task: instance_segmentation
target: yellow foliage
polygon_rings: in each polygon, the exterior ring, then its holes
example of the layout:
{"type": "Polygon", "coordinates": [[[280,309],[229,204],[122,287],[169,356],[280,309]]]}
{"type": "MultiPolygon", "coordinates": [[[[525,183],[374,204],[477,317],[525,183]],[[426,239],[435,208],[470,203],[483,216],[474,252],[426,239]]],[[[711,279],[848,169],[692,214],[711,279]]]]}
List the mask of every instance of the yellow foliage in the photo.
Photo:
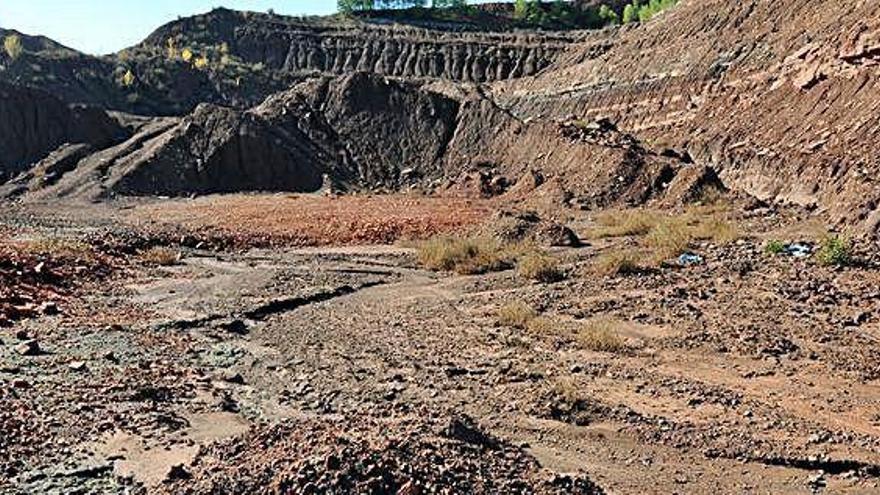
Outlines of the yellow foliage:
{"type": "Polygon", "coordinates": [[[197,69],[204,69],[208,67],[209,61],[206,55],[203,55],[199,57],[193,62],[193,66],[197,69]]]}
{"type": "Polygon", "coordinates": [[[169,59],[173,59],[177,58],[177,51],[176,40],[170,36],[166,41],[167,50],[167,54],[169,59]]]}
{"type": "Polygon", "coordinates": [[[4,39],[4,48],[9,57],[14,60],[18,58],[22,54],[23,49],[20,37],[17,35],[13,34],[8,36],[4,39]]]}
{"type": "Polygon", "coordinates": [[[194,55],[192,51],[188,48],[184,48],[182,52],[181,51],[181,56],[184,61],[189,62],[191,61],[194,55]]]}
{"type": "Polygon", "coordinates": [[[129,68],[124,75],[122,77],[121,82],[123,86],[128,87],[132,85],[135,81],[136,80],[135,76],[129,68]]]}

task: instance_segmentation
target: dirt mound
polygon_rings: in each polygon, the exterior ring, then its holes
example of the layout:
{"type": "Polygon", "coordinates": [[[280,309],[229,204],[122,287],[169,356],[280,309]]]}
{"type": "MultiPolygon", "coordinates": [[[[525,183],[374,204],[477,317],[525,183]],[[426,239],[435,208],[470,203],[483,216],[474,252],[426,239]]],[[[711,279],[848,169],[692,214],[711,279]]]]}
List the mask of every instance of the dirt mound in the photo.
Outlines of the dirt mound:
{"type": "Polygon", "coordinates": [[[126,142],[88,156],[82,149],[61,149],[6,189],[9,196],[30,189],[34,198],[69,197],[107,198],[119,195],[180,195],[248,191],[316,192],[323,187],[351,189],[385,187],[392,188],[442,176],[442,158],[455,126],[459,106],[455,100],[412,84],[389,80],[372,74],[358,73],[335,79],[316,79],[269,98],[261,105],[245,112],[205,103],[183,119],[161,119],[148,124],[126,142]],[[53,180],[44,180],[48,170],[53,180]]]}
{"type": "Polygon", "coordinates": [[[0,82],[0,182],[25,169],[32,163],[38,160],[63,143],[84,143],[97,148],[105,147],[125,137],[126,131],[102,110],[80,106],[68,106],[49,94],[39,90],[21,87],[0,82]]]}
{"type": "MultiPolygon", "coordinates": [[[[26,201],[68,197],[97,199],[124,196],[164,195],[168,196],[249,191],[315,192],[393,190],[411,187],[488,197],[502,195],[507,200],[546,212],[568,206],[587,208],[640,204],[669,197],[666,189],[679,173],[693,166],[687,154],[666,149],[656,150],[604,119],[592,122],[573,120],[521,120],[498,106],[489,94],[461,86],[427,85],[396,80],[368,73],[356,73],[336,78],[313,78],[266,99],[261,105],[245,111],[203,103],[187,117],[158,119],[138,124],[130,140],[98,152],[81,147],[63,147],[0,191],[6,196],[23,195],[26,201]]],[[[693,192],[683,186],[671,189],[680,202],[693,192]]]]}
{"type": "Polygon", "coordinates": [[[484,228],[484,233],[490,236],[505,242],[530,242],[543,246],[560,246],[579,247],[582,243],[578,236],[569,228],[556,221],[543,219],[536,213],[528,211],[522,212],[507,210],[498,210],[484,228]]]}
{"type": "Polygon", "coordinates": [[[446,157],[447,171],[465,173],[475,170],[488,170],[510,184],[508,199],[525,202],[540,209],[557,210],[562,206],[589,208],[617,205],[638,205],[664,196],[666,185],[671,182],[679,171],[689,166],[688,160],[681,156],[651,149],[647,144],[619,130],[609,122],[587,122],[568,119],[559,121],[522,120],[497,107],[492,100],[481,98],[467,101],[462,107],[459,126],[446,157]],[[485,128],[493,128],[492,134],[484,133],[485,128]]]}
{"type": "Polygon", "coordinates": [[[486,494],[497,493],[550,493],[594,494],[605,493],[587,478],[542,474],[537,462],[523,450],[504,443],[483,433],[466,418],[426,421],[414,417],[382,422],[360,416],[337,421],[325,418],[298,421],[267,428],[259,428],[244,438],[206,449],[201,453],[193,472],[182,472],[181,480],[168,483],[164,488],[167,493],[202,493],[221,494],[244,493],[265,490],[281,493],[394,493],[401,494],[464,493],[486,494]]]}

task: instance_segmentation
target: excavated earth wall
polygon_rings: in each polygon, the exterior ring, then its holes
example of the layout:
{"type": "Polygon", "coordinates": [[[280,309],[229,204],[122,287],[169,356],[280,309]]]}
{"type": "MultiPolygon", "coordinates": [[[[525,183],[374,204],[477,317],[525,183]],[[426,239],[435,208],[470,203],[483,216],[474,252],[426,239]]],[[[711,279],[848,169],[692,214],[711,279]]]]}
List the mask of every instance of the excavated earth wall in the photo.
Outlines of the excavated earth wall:
{"type": "Polygon", "coordinates": [[[589,40],[573,48],[552,67],[533,78],[492,87],[501,106],[521,118],[608,118],[644,140],[684,149],[699,163],[714,167],[728,186],[768,200],[789,202],[822,210],[842,225],[853,226],[860,232],[877,233],[880,228],[880,166],[873,146],[880,128],[875,120],[880,102],[880,4],[868,1],[825,0],[820,2],[753,0],[734,2],[722,0],[683,0],[677,7],[636,28],[625,28],[601,40],[589,40]],[[611,46],[594,57],[596,42],[611,46]]]}

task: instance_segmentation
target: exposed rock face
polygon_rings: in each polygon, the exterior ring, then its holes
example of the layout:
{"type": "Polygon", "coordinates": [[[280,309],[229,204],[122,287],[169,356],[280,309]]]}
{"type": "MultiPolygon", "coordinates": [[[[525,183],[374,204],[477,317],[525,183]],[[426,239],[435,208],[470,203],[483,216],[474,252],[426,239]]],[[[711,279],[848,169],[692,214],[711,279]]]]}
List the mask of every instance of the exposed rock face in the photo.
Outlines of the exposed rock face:
{"type": "Polygon", "coordinates": [[[578,35],[554,34],[516,34],[473,32],[457,32],[393,25],[380,25],[351,21],[347,23],[306,20],[217,9],[208,14],[187,18],[160,28],[145,41],[146,46],[164,47],[167,39],[174,37],[184,40],[192,39],[208,31],[214,43],[226,43],[230,51],[250,63],[260,63],[272,70],[289,72],[312,71],[333,74],[343,74],[361,71],[391,76],[418,78],[435,78],[458,81],[485,82],[533,75],[550,64],[578,35]]]}
{"type": "Polygon", "coordinates": [[[880,8],[876,2],[833,0],[817,2],[772,1],[684,0],[677,6],[638,28],[623,28],[603,41],[610,48],[597,54],[594,47],[598,40],[587,40],[533,80],[497,84],[493,91],[502,105],[520,118],[576,116],[588,120],[605,116],[641,139],[657,140],[687,151],[699,165],[713,166],[726,186],[764,199],[795,203],[820,209],[842,224],[857,225],[863,231],[878,232],[871,219],[880,218],[880,189],[876,180],[880,174],[873,145],[877,138],[876,114],[880,95],[880,52],[877,48],[880,8]]]}
{"type": "Polygon", "coordinates": [[[206,14],[182,19],[161,27],[141,44],[114,55],[94,57],[73,51],[43,38],[25,37],[25,51],[18,60],[12,60],[0,49],[0,81],[9,81],[38,87],[68,102],[84,103],[131,113],[168,116],[187,114],[200,103],[211,103],[243,109],[256,105],[271,95],[316,74],[339,75],[362,72],[398,77],[470,82],[496,81],[534,75],[551,64],[580,34],[530,34],[453,31],[349,20],[311,18],[307,19],[217,9],[206,14]],[[185,47],[196,53],[210,56],[209,65],[200,71],[177,56],[168,56],[167,42],[173,38],[179,50],[185,47]],[[121,83],[125,70],[131,70],[136,79],[130,86],[121,83]]]}
{"type": "Polygon", "coordinates": [[[77,106],[69,107],[54,97],[39,90],[0,83],[0,158],[0,180],[5,180],[36,162],[63,143],[85,143],[98,148],[104,147],[125,136],[126,131],[102,110],[77,106]]]}

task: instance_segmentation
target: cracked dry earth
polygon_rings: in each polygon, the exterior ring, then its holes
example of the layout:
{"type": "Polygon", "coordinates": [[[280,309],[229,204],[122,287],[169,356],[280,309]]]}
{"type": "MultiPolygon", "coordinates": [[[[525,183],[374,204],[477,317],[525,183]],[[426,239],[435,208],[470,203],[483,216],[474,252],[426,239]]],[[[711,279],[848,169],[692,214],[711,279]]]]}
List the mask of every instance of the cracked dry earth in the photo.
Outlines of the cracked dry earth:
{"type": "Polygon", "coordinates": [[[409,249],[392,246],[321,247],[302,249],[256,249],[231,254],[187,249],[179,265],[167,267],[134,266],[63,304],[61,314],[22,321],[0,332],[0,426],[0,493],[776,493],[876,493],[880,488],[880,349],[880,296],[877,263],[836,270],[819,267],[807,260],[765,256],[758,241],[744,241],[724,249],[706,246],[707,264],[630,276],[598,277],[587,270],[592,259],[622,241],[611,239],[581,248],[558,248],[569,278],[554,284],[527,283],[510,271],[468,277],[421,270],[409,249]],[[615,353],[587,351],[571,337],[571,328],[600,315],[620,321],[627,348],[615,353]],[[551,322],[537,331],[500,326],[495,315],[500,304],[524,300],[551,322]],[[25,339],[37,339],[43,352],[25,355],[17,351],[25,339]]]}

